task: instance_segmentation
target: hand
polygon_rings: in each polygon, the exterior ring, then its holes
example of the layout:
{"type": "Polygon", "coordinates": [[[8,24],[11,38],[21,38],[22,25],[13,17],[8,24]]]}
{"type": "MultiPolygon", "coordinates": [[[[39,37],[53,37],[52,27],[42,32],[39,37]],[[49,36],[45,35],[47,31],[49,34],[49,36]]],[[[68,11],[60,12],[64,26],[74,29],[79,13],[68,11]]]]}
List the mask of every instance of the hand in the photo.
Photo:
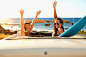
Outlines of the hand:
{"type": "Polygon", "coordinates": [[[57,1],[53,1],[55,2],[51,2],[53,3],[53,7],[56,7],[57,3],[57,1]]]}
{"type": "Polygon", "coordinates": [[[20,12],[21,16],[22,15],[24,14],[24,10],[21,9],[20,12]]]}
{"type": "Polygon", "coordinates": [[[37,11],[36,15],[38,16],[41,12],[41,10],[37,11]]]}

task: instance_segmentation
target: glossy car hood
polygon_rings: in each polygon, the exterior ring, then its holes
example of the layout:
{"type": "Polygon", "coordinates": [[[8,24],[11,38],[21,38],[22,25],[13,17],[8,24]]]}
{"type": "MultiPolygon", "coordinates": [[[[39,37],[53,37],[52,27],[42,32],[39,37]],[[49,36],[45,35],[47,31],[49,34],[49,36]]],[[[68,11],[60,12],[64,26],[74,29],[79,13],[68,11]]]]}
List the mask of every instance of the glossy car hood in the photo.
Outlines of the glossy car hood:
{"type": "Polygon", "coordinates": [[[86,55],[86,39],[20,39],[18,40],[0,40],[0,55],[45,55],[44,52],[47,51],[47,55],[86,55]]]}

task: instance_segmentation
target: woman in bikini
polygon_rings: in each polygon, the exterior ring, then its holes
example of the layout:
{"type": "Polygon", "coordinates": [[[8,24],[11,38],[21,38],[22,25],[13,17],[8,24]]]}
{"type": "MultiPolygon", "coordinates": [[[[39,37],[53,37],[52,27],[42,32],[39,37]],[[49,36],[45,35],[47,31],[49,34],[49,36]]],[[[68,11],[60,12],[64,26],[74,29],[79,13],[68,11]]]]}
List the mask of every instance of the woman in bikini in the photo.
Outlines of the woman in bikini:
{"type": "Polygon", "coordinates": [[[23,23],[23,18],[24,10],[21,9],[20,11],[21,17],[21,36],[30,36],[31,32],[32,29],[36,20],[38,16],[41,12],[41,10],[37,11],[36,16],[32,21],[32,23],[31,23],[27,20],[26,19],[23,23]]]}
{"type": "Polygon", "coordinates": [[[54,12],[54,20],[55,20],[54,24],[54,28],[55,36],[57,36],[61,35],[64,31],[63,24],[63,20],[62,19],[57,17],[56,11],[56,7],[57,3],[55,0],[53,4],[54,12]]]}

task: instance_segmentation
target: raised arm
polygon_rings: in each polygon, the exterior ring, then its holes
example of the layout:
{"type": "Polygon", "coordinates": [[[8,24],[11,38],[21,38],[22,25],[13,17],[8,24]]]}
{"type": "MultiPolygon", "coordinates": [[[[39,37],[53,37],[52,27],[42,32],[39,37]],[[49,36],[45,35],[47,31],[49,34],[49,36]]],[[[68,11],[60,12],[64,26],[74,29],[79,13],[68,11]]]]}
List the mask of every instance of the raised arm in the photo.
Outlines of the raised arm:
{"type": "Polygon", "coordinates": [[[23,18],[24,10],[21,9],[20,11],[21,17],[21,35],[24,36],[25,36],[25,34],[23,30],[24,29],[24,25],[23,18]]]}
{"type": "Polygon", "coordinates": [[[58,18],[57,17],[56,9],[57,1],[54,1],[53,5],[54,11],[54,19],[58,18]]]}
{"type": "Polygon", "coordinates": [[[40,13],[41,13],[41,10],[39,10],[38,12],[37,10],[36,16],[32,22],[32,23],[31,27],[29,31],[31,31],[37,18],[40,13]]]}

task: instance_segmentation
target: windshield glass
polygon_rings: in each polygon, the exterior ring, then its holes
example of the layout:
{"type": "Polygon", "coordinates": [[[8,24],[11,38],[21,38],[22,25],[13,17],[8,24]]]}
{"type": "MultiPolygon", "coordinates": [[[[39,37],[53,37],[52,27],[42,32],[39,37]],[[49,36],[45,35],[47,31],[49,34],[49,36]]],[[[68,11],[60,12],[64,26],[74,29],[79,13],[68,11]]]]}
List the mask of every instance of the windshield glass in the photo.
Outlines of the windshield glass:
{"type": "MultiPolygon", "coordinates": [[[[17,32],[20,31],[21,28],[21,24],[20,24],[20,18],[4,18],[4,19],[0,19],[1,29],[0,32],[4,33],[6,36],[8,33],[9,35],[18,34],[16,33],[17,32]],[[14,32],[14,31],[17,31],[15,33],[10,34],[10,32],[9,31],[14,32]],[[6,30],[5,32],[1,32],[4,31],[4,29],[6,30]],[[4,29],[2,29],[3,27],[4,29]],[[4,20],[5,20],[5,21],[4,20]],[[9,20],[10,20],[10,21],[9,20]],[[9,22],[8,21],[9,21],[9,22]],[[6,32],[6,33],[5,32],[6,32]]],[[[41,37],[47,36],[46,37],[48,36],[49,37],[49,36],[52,37],[53,29],[54,29],[54,23],[53,22],[46,22],[46,23],[36,23],[34,24],[32,31],[40,32],[42,36],[41,37]],[[50,26],[45,26],[45,24],[51,24],[50,26]],[[42,34],[42,33],[45,33],[45,34],[42,34]],[[45,35],[43,36],[43,35],[45,35]]],[[[64,23],[63,26],[64,27],[64,32],[71,27],[71,24],[70,23],[64,23]]],[[[37,20],[52,21],[54,20],[54,18],[37,18],[37,20]]],[[[70,22],[73,23],[73,18],[62,18],[62,20],[66,20],[70,22]]],[[[85,30],[86,31],[86,25],[81,30],[84,30],[78,33],[83,33],[86,34],[85,30]],[[84,32],[83,32],[84,31],[84,32]]],[[[77,23],[81,18],[74,18],[74,24],[77,23]]],[[[79,38],[81,36],[85,38],[86,36],[81,34],[78,34],[76,38],[79,38]]],[[[33,18],[24,18],[24,20],[33,20],[33,18]]],[[[35,36],[35,37],[40,37],[40,36],[35,36]]],[[[20,36],[17,36],[18,39],[20,36]]],[[[12,36],[12,38],[16,38],[12,36]]],[[[75,37],[75,36],[71,36],[71,37],[75,37]]],[[[34,32],[33,32],[34,33],[34,32]]]]}

